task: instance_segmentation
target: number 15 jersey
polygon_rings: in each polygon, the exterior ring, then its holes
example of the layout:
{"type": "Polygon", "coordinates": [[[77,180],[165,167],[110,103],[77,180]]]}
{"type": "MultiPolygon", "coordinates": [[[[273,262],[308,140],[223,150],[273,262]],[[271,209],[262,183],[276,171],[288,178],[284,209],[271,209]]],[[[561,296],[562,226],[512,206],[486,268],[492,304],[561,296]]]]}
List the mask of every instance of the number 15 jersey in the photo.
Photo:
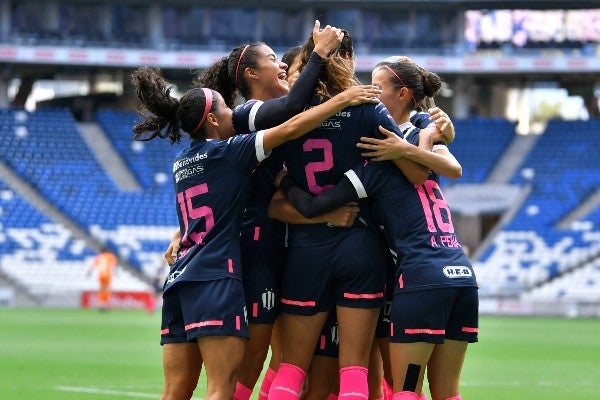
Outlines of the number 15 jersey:
{"type": "Polygon", "coordinates": [[[178,155],[173,165],[173,174],[177,203],[177,211],[181,235],[180,246],[177,259],[171,268],[165,287],[165,291],[176,282],[185,281],[207,281],[228,278],[242,279],[240,264],[240,247],[239,242],[242,214],[248,200],[251,184],[251,173],[259,163],[267,157],[263,150],[263,130],[254,134],[234,136],[227,140],[202,140],[192,141],[189,147],[178,155]]]}

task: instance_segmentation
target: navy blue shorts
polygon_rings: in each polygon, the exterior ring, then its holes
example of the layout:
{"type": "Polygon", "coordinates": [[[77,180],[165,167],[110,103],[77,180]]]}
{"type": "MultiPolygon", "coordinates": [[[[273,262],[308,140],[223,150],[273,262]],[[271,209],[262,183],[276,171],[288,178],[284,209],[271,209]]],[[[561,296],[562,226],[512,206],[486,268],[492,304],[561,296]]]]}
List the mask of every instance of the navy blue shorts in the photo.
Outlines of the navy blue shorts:
{"type": "Polygon", "coordinates": [[[314,355],[338,358],[339,354],[339,335],[336,312],[334,308],[329,314],[321,331],[314,355]]]}
{"type": "Polygon", "coordinates": [[[161,345],[167,343],[175,343],[194,342],[198,337],[207,336],[234,336],[248,338],[246,315],[242,282],[236,279],[227,278],[219,280],[183,282],[177,283],[163,295],[161,334],[161,345]]]}
{"type": "Polygon", "coordinates": [[[255,324],[273,324],[280,312],[280,296],[282,271],[285,264],[287,253],[287,249],[283,247],[258,247],[247,240],[241,239],[241,244],[242,264],[243,282],[245,295],[245,299],[248,310],[248,322],[255,324]]]}
{"type": "Polygon", "coordinates": [[[320,246],[290,248],[282,282],[281,312],[299,315],[313,315],[318,312],[331,310],[336,305],[357,308],[378,308],[384,304],[385,278],[385,265],[380,244],[375,234],[367,229],[359,228],[346,228],[350,231],[344,238],[334,243],[330,243],[320,246]]]}
{"type": "Polygon", "coordinates": [[[437,344],[442,344],[447,339],[472,343],[478,341],[478,289],[474,287],[449,287],[396,293],[393,300],[391,316],[391,331],[390,342],[401,343],[408,343],[423,342],[437,344]]]}

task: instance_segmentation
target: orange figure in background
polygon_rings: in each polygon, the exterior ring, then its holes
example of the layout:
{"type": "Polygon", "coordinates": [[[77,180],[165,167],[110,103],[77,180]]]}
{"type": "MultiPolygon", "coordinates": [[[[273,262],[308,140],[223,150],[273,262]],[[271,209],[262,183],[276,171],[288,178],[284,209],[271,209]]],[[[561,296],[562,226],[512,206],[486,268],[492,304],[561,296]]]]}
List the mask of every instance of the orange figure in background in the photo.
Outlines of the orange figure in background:
{"type": "Polygon", "coordinates": [[[98,294],[99,310],[108,310],[110,305],[111,291],[111,285],[114,269],[117,267],[118,263],[117,257],[112,253],[108,251],[103,251],[94,258],[92,262],[92,267],[96,269],[100,288],[98,294]]]}

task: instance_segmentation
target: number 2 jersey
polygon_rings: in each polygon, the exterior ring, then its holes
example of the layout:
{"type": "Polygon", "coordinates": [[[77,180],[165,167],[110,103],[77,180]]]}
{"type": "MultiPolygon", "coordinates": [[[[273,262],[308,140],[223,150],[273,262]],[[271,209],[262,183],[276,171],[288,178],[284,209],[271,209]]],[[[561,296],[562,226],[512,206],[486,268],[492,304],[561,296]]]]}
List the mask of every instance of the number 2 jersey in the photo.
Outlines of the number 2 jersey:
{"type": "MultiPolygon", "coordinates": [[[[437,174],[430,172],[426,181],[421,185],[412,184],[391,162],[367,162],[355,166],[347,172],[339,184],[315,197],[309,194],[286,177],[281,184],[291,202],[307,217],[318,215],[350,201],[367,198],[371,199],[374,213],[383,227],[389,247],[397,255],[396,281],[395,292],[453,286],[458,287],[477,286],[474,272],[470,261],[464,252],[454,231],[450,210],[439,186],[437,174]]],[[[410,131],[407,136],[407,140],[416,145],[420,130],[410,125],[410,131]]]]}
{"type": "Polygon", "coordinates": [[[180,246],[177,259],[171,269],[163,290],[167,290],[175,283],[181,281],[206,281],[227,278],[241,279],[240,249],[239,240],[242,216],[248,200],[251,186],[251,173],[261,161],[268,157],[263,150],[263,130],[254,134],[234,136],[227,140],[193,140],[190,145],[177,156],[173,165],[173,176],[177,201],[177,212],[181,234],[180,246]]]}
{"type": "MultiPolygon", "coordinates": [[[[237,134],[246,134],[273,127],[282,123],[303,110],[311,98],[323,65],[325,61],[318,54],[313,52],[301,74],[286,96],[273,99],[264,102],[253,98],[235,107],[233,111],[233,124],[237,134]]],[[[258,166],[253,173],[252,188],[248,204],[243,216],[242,238],[252,243],[254,247],[281,247],[285,246],[286,227],[284,223],[268,217],[268,207],[271,199],[276,190],[274,183],[276,175],[283,167],[283,158],[281,153],[278,149],[274,149],[271,155],[258,166]]]]}
{"type": "MultiPolygon", "coordinates": [[[[381,126],[401,136],[400,130],[382,102],[375,104],[364,104],[345,108],[323,122],[321,126],[300,138],[288,142],[281,146],[288,173],[301,188],[313,194],[318,194],[341,180],[345,171],[365,161],[356,145],[360,141],[360,137],[366,136],[384,138],[377,127],[381,126]]],[[[313,246],[333,242],[347,235],[346,228],[328,227],[324,224],[306,224],[304,225],[290,225],[289,234],[289,244],[295,246],[313,246]]],[[[365,201],[360,204],[361,211],[355,225],[374,227],[367,202],[365,201]]],[[[316,105],[317,100],[313,99],[312,105],[316,105]]]]}

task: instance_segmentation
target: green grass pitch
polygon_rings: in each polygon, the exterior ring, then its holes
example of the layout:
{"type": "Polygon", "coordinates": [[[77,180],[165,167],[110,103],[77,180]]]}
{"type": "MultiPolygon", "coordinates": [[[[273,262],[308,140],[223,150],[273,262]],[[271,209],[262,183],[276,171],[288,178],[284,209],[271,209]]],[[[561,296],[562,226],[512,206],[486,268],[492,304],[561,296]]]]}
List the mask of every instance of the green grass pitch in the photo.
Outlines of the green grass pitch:
{"type": "MultiPolygon", "coordinates": [[[[0,309],[0,399],[37,400],[97,400],[159,398],[163,382],[159,333],[160,317],[159,312],[150,315],[142,311],[113,311],[102,313],[94,310],[20,309],[0,309]]],[[[463,399],[483,399],[487,400],[524,399],[554,400],[563,399],[600,399],[600,321],[592,319],[564,319],[486,316],[481,318],[479,343],[470,346],[463,371],[462,388],[463,399]]],[[[203,377],[194,398],[200,399],[205,391],[205,382],[203,377]]]]}

